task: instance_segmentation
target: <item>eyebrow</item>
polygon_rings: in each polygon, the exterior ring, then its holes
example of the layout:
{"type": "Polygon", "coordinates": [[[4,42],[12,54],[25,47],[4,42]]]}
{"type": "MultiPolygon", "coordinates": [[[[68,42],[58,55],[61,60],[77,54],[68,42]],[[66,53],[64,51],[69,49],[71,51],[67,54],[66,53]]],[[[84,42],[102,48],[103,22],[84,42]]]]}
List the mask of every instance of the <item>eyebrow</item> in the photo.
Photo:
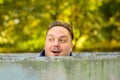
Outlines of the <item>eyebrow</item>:
{"type": "Polygon", "coordinates": [[[47,36],[55,36],[51,34],[50,34],[47,36]]]}
{"type": "MultiPolygon", "coordinates": [[[[59,37],[63,37],[67,38],[67,36],[66,35],[63,35],[59,37]]],[[[51,34],[50,34],[47,36],[55,36],[51,34]]]]}

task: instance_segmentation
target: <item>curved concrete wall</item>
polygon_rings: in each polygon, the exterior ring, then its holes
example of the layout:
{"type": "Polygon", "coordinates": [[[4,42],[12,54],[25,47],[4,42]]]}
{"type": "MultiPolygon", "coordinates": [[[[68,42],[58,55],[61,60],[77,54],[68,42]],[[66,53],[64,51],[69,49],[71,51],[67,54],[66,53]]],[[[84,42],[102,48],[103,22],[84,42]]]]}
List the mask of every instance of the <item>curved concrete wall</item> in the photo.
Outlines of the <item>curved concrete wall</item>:
{"type": "Polygon", "coordinates": [[[109,56],[108,58],[108,55],[101,56],[97,56],[93,55],[85,56],[85,54],[82,54],[83,56],[64,57],[40,57],[37,55],[35,56],[23,54],[22,56],[20,55],[7,55],[3,54],[1,55],[0,56],[0,80],[120,80],[120,57],[119,55],[113,56],[109,56]]]}

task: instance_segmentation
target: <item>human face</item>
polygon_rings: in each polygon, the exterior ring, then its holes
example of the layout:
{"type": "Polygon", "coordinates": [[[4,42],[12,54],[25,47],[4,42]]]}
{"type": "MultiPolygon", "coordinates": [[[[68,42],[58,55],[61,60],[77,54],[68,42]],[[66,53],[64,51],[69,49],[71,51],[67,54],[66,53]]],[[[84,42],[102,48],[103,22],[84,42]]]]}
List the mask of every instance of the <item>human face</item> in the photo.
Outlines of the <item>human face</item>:
{"type": "Polygon", "coordinates": [[[65,28],[60,26],[56,26],[52,28],[48,31],[46,38],[46,41],[44,49],[45,49],[45,55],[48,56],[69,56],[70,54],[71,51],[72,53],[72,41],[69,31],[65,28]]]}

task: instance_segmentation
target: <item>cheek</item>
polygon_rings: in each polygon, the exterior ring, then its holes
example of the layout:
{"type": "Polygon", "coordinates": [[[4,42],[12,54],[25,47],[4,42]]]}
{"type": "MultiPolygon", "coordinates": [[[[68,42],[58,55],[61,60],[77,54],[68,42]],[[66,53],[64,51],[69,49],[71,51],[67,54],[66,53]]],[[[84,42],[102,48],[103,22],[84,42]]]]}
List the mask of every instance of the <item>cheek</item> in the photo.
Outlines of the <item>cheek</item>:
{"type": "Polygon", "coordinates": [[[50,44],[47,42],[45,42],[45,47],[46,49],[49,48],[50,44]]]}
{"type": "Polygon", "coordinates": [[[61,49],[68,50],[72,48],[72,45],[70,43],[68,44],[60,46],[63,48],[61,49]]]}
{"type": "Polygon", "coordinates": [[[47,49],[51,46],[48,44],[46,44],[45,47],[47,49]]]}
{"type": "Polygon", "coordinates": [[[45,49],[49,50],[53,47],[53,43],[46,41],[45,45],[45,49]]]}

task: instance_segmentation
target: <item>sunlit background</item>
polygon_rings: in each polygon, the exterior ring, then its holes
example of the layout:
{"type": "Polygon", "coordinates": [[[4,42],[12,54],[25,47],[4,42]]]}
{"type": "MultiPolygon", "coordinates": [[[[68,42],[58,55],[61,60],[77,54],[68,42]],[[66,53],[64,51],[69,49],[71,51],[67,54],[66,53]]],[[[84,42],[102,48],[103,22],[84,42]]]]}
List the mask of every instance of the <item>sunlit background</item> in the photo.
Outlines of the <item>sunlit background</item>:
{"type": "Polygon", "coordinates": [[[73,27],[74,31],[74,36],[73,45],[74,43],[73,51],[76,52],[80,52],[85,51],[83,52],[109,51],[120,51],[120,0],[0,0],[0,51],[1,53],[18,52],[39,52],[43,49],[45,40],[46,28],[51,22],[57,20],[66,22],[70,23],[73,27]]]}

